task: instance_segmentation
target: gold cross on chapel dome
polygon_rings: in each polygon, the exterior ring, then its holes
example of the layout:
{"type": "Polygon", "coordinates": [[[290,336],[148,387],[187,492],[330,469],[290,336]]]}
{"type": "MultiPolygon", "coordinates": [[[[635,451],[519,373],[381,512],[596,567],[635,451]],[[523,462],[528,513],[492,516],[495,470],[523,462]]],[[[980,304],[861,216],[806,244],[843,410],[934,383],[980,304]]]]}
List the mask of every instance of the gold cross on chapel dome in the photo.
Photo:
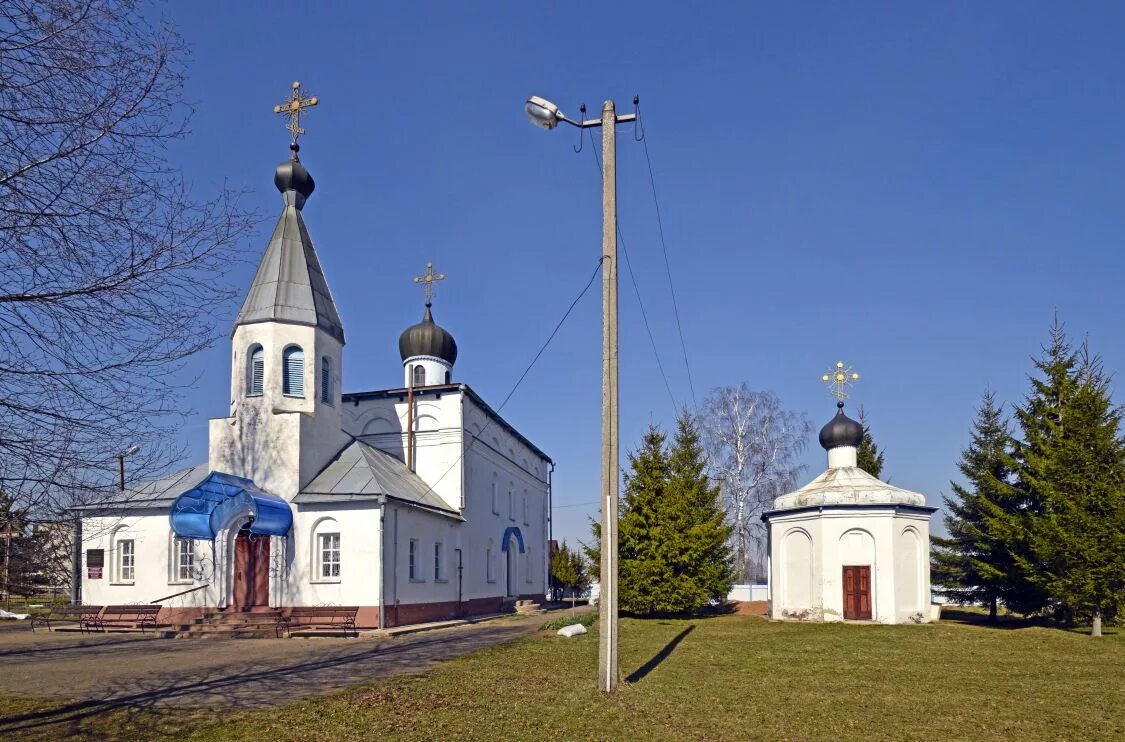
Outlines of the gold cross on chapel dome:
{"type": "Polygon", "coordinates": [[[305,97],[301,94],[299,81],[293,81],[289,98],[281,104],[274,107],[274,113],[290,118],[285,127],[291,132],[291,143],[296,144],[298,137],[306,132],[300,126],[300,116],[307,109],[318,105],[318,100],[317,96],[305,97]]]}
{"type": "Polygon", "coordinates": [[[859,374],[853,371],[852,367],[847,365],[842,361],[838,361],[833,369],[822,376],[822,381],[826,382],[831,394],[836,397],[841,403],[848,397],[847,388],[853,385],[859,378],[859,374]]]}
{"type": "Polygon", "coordinates": [[[436,281],[445,280],[446,276],[442,273],[434,273],[432,262],[428,262],[425,271],[422,276],[414,277],[412,282],[422,285],[426,300],[427,306],[431,303],[434,291],[436,281]]]}

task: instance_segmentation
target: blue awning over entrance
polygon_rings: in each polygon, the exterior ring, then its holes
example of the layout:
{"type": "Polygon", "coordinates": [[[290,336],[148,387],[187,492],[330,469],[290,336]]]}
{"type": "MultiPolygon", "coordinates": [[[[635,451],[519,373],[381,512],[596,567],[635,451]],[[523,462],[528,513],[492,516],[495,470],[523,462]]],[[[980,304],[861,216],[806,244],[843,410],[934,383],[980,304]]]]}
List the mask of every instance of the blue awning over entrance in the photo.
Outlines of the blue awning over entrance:
{"type": "Polygon", "coordinates": [[[251,516],[250,533],[281,536],[287,534],[292,524],[292,511],[288,502],[278,496],[261,491],[252,480],[212,470],[199,484],[178,496],[172,504],[170,515],[171,528],[178,537],[211,540],[237,513],[249,511],[251,516]]]}

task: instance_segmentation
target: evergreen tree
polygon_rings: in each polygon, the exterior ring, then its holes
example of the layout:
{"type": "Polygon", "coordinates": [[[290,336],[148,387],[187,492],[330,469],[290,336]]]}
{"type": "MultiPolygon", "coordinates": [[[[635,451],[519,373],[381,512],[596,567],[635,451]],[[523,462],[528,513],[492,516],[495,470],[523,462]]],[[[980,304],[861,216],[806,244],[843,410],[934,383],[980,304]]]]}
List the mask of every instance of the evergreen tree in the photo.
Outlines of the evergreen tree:
{"type": "MultiPolygon", "coordinates": [[[[729,539],[731,531],[721,507],[719,487],[712,485],[705,472],[706,462],[697,429],[686,411],[678,420],[677,433],[669,449],[666,433],[651,425],[638,450],[629,454],[630,471],[626,475],[618,527],[619,569],[618,604],[622,611],[642,615],[676,614],[701,611],[713,603],[724,603],[734,579],[729,539]]],[[[600,524],[593,524],[594,545],[585,547],[592,565],[600,565],[600,524]]]]}
{"type": "Polygon", "coordinates": [[[859,412],[859,417],[863,432],[861,443],[857,451],[857,467],[877,478],[880,477],[884,464],[884,454],[873,439],[864,409],[861,405],[859,412]]]}
{"type": "Polygon", "coordinates": [[[1084,346],[1066,389],[1066,404],[1060,407],[1061,416],[1049,419],[1049,433],[1035,450],[1025,453],[1026,481],[1035,490],[1039,516],[1030,520],[1028,566],[1034,569],[1032,579],[1046,591],[1054,603],[1063,609],[1064,616],[1092,620],[1092,636],[1100,636],[1103,617],[1114,618],[1125,602],[1125,446],[1120,436],[1121,411],[1112,404],[1106,377],[1097,358],[1084,346]]]}
{"type": "Polygon", "coordinates": [[[1041,357],[1031,359],[1038,374],[1030,377],[1031,389],[1023,404],[1016,406],[1015,413],[1022,440],[1016,440],[1010,467],[1016,474],[1015,489],[1006,508],[990,518],[990,529],[1001,539],[1013,559],[1005,602],[1012,610],[1027,615],[1053,606],[1061,618],[1068,618],[1069,607],[1052,601],[1039,578],[1042,568],[1032,550],[1031,537],[1033,523],[1044,516],[1044,490],[1052,473],[1057,443],[1063,437],[1063,421],[1068,419],[1077,387],[1076,372],[1079,358],[1067,340],[1064,327],[1056,316],[1051,328],[1048,344],[1042,348],[1041,357]]]}
{"type": "Polygon", "coordinates": [[[575,594],[584,592],[589,585],[589,578],[584,559],[576,550],[571,550],[565,542],[552,554],[550,566],[551,572],[555,585],[573,600],[575,594]]]}
{"type": "Polygon", "coordinates": [[[945,594],[959,602],[989,606],[991,621],[996,619],[998,602],[1010,594],[1018,596],[1026,592],[1026,587],[1018,583],[1024,573],[1016,565],[1003,540],[993,533],[992,518],[1002,517],[1012,505],[1016,494],[1012,482],[1013,474],[1010,468],[1013,441],[1006,421],[992,391],[987,391],[984,395],[973,425],[970,444],[962,453],[959,468],[967,484],[951,483],[954,497],[943,497],[946,512],[944,520],[948,538],[933,536],[933,582],[944,589],[945,594]]]}

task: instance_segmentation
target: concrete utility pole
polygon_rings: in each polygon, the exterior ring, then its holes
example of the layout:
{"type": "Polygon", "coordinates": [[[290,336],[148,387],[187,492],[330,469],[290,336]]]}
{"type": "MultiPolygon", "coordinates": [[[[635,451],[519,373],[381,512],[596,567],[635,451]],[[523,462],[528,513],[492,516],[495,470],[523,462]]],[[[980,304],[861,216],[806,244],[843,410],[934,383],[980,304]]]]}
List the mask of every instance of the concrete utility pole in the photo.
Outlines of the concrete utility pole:
{"type": "Polygon", "coordinates": [[[603,281],[603,334],[601,520],[601,565],[602,587],[599,599],[600,626],[599,659],[600,688],[605,692],[613,691],[619,680],[618,647],[618,526],[619,476],[618,338],[616,168],[615,106],[611,99],[603,104],[601,123],[602,127],[603,281]]]}
{"type": "MultiPolygon", "coordinates": [[[[561,113],[555,105],[534,95],[526,104],[525,111],[532,123],[544,129],[553,129],[562,121],[579,128],[602,127],[602,183],[603,227],[602,232],[603,322],[602,429],[600,582],[599,611],[599,688],[605,692],[612,692],[619,683],[618,641],[618,511],[619,495],[618,326],[617,215],[616,206],[616,124],[636,121],[637,113],[617,116],[613,100],[605,100],[600,119],[573,121],[561,113]]],[[[634,106],[640,100],[634,96],[634,106]]]]}

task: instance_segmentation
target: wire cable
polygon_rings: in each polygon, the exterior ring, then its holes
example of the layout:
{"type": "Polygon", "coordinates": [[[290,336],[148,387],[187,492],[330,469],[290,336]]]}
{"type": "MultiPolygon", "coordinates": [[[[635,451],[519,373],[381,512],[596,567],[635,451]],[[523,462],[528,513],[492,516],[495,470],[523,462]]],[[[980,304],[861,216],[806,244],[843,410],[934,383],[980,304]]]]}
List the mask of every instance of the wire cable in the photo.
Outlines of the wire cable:
{"type": "MultiPolygon", "coordinates": [[[[647,314],[632,267],[629,252],[620,227],[620,219],[616,226],[617,237],[625,257],[625,263],[638,303],[645,328],[653,351],[657,366],[668,394],[672,403],[674,412],[678,412],[679,408],[661,360],[647,314]]],[[[601,172],[601,162],[595,147],[591,148],[599,175],[601,172]]]]}
{"type": "Polygon", "coordinates": [[[680,315],[671,271],[662,218],[649,151],[647,137],[641,137],[653,196],[660,239],[678,332],[694,408],[698,411],[698,406],[680,315]]]}
{"type": "MultiPolygon", "coordinates": [[[[600,257],[594,270],[586,284],[571,303],[546,340],[521,374],[503,401],[496,409],[497,416],[518,389],[536,363],[546,350],[574,309],[581,300],[588,292],[598,275],[604,263],[604,257],[600,257]]],[[[429,492],[435,492],[435,488],[454,467],[460,464],[475,443],[490,427],[497,418],[490,415],[487,423],[476,435],[472,435],[470,443],[447,469],[431,484],[426,485],[429,492]]],[[[413,415],[413,411],[409,410],[407,415],[413,415]]]]}

